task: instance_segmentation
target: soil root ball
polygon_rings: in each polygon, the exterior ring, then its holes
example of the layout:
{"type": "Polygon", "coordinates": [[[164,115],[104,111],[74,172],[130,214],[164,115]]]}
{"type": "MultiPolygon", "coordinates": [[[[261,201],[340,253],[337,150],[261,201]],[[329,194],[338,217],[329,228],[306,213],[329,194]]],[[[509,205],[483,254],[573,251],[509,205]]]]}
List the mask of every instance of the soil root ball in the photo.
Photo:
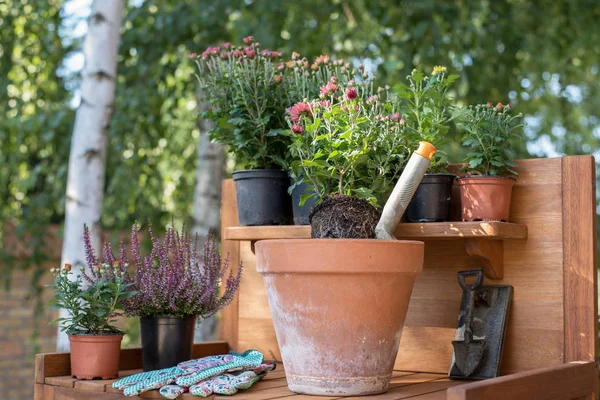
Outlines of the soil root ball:
{"type": "Polygon", "coordinates": [[[375,229],[380,217],[380,212],[367,201],[353,196],[341,195],[335,195],[325,200],[313,208],[310,214],[309,219],[312,229],[311,238],[347,238],[368,239],[375,238],[375,229]]]}

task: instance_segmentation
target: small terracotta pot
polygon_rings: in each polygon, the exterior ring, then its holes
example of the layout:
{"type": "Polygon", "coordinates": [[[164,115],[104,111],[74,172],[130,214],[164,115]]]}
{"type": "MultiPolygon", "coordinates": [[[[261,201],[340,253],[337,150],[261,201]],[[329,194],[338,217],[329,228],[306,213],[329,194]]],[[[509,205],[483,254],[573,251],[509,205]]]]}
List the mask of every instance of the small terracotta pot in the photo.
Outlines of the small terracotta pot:
{"type": "Polygon", "coordinates": [[[123,334],[107,334],[105,335],[69,335],[71,350],[71,375],[78,379],[92,379],[96,378],[107,379],[113,379],[118,377],[120,356],[120,347],[123,334]]]}
{"type": "Polygon", "coordinates": [[[514,182],[513,178],[490,176],[473,176],[469,177],[460,177],[456,181],[460,188],[462,209],[462,221],[500,221],[509,222],[509,217],[512,189],[514,182]]]}
{"type": "Polygon", "coordinates": [[[277,338],[286,372],[289,389],[298,393],[327,396],[355,396],[381,393],[387,391],[398,349],[415,277],[422,271],[424,248],[423,242],[409,241],[391,241],[367,239],[300,239],[296,240],[267,240],[256,243],[257,269],[263,276],[277,338]]]}

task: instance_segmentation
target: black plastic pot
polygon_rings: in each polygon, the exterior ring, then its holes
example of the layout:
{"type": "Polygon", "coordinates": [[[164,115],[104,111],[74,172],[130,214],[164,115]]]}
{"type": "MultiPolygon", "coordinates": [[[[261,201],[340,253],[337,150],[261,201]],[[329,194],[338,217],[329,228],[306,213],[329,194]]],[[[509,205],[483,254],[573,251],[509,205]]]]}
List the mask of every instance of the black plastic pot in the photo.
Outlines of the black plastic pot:
{"type": "Polygon", "coordinates": [[[293,217],[294,225],[309,225],[309,215],[311,210],[316,204],[317,199],[316,196],[311,197],[305,202],[303,206],[300,206],[300,202],[303,195],[308,194],[314,193],[309,184],[305,183],[302,183],[294,187],[292,191],[292,195],[293,217]]]}
{"type": "Polygon", "coordinates": [[[291,182],[286,171],[263,169],[261,170],[250,170],[234,171],[232,175],[236,185],[236,191],[239,222],[241,226],[282,225],[288,225],[292,223],[292,215],[291,196],[287,193],[291,182]]]}
{"type": "Polygon", "coordinates": [[[182,318],[172,317],[167,316],[163,317],[150,316],[141,318],[142,363],[144,371],[150,371],[174,366],[183,361],[192,359],[192,353],[196,316],[190,315],[182,318]]]}
{"type": "Polygon", "coordinates": [[[423,178],[406,210],[406,217],[408,222],[444,222],[450,219],[452,188],[453,182],[456,176],[451,174],[426,174],[423,178]]]}

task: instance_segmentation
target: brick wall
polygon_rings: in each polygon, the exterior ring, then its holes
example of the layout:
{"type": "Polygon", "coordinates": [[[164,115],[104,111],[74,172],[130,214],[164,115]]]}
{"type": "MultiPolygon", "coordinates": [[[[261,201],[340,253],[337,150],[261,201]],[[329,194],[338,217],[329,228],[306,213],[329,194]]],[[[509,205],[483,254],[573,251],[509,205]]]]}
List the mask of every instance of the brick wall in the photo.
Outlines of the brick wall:
{"type": "MultiPolygon", "coordinates": [[[[30,275],[23,272],[16,272],[13,276],[10,292],[0,290],[0,388],[1,398],[9,400],[33,399],[34,365],[34,358],[32,340],[34,318],[33,311],[33,301],[26,299],[30,284],[30,275]]],[[[39,321],[39,335],[38,343],[40,352],[51,352],[56,350],[56,325],[49,326],[48,322],[56,317],[56,312],[45,307],[43,316],[39,321]]],[[[44,290],[44,305],[52,295],[51,290],[44,290]]],[[[51,274],[47,273],[43,278],[43,284],[51,283],[51,274]]]]}

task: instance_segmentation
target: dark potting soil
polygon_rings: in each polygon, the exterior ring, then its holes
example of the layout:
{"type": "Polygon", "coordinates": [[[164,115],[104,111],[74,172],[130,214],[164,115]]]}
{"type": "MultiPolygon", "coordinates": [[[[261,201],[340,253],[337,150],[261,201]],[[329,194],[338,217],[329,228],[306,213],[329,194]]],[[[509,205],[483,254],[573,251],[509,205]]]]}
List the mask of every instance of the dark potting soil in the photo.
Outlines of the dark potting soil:
{"type": "Polygon", "coordinates": [[[349,238],[370,239],[375,237],[375,229],[380,217],[380,213],[366,200],[357,198],[353,196],[339,195],[334,195],[313,208],[310,214],[309,219],[312,230],[311,238],[349,238]]]}

